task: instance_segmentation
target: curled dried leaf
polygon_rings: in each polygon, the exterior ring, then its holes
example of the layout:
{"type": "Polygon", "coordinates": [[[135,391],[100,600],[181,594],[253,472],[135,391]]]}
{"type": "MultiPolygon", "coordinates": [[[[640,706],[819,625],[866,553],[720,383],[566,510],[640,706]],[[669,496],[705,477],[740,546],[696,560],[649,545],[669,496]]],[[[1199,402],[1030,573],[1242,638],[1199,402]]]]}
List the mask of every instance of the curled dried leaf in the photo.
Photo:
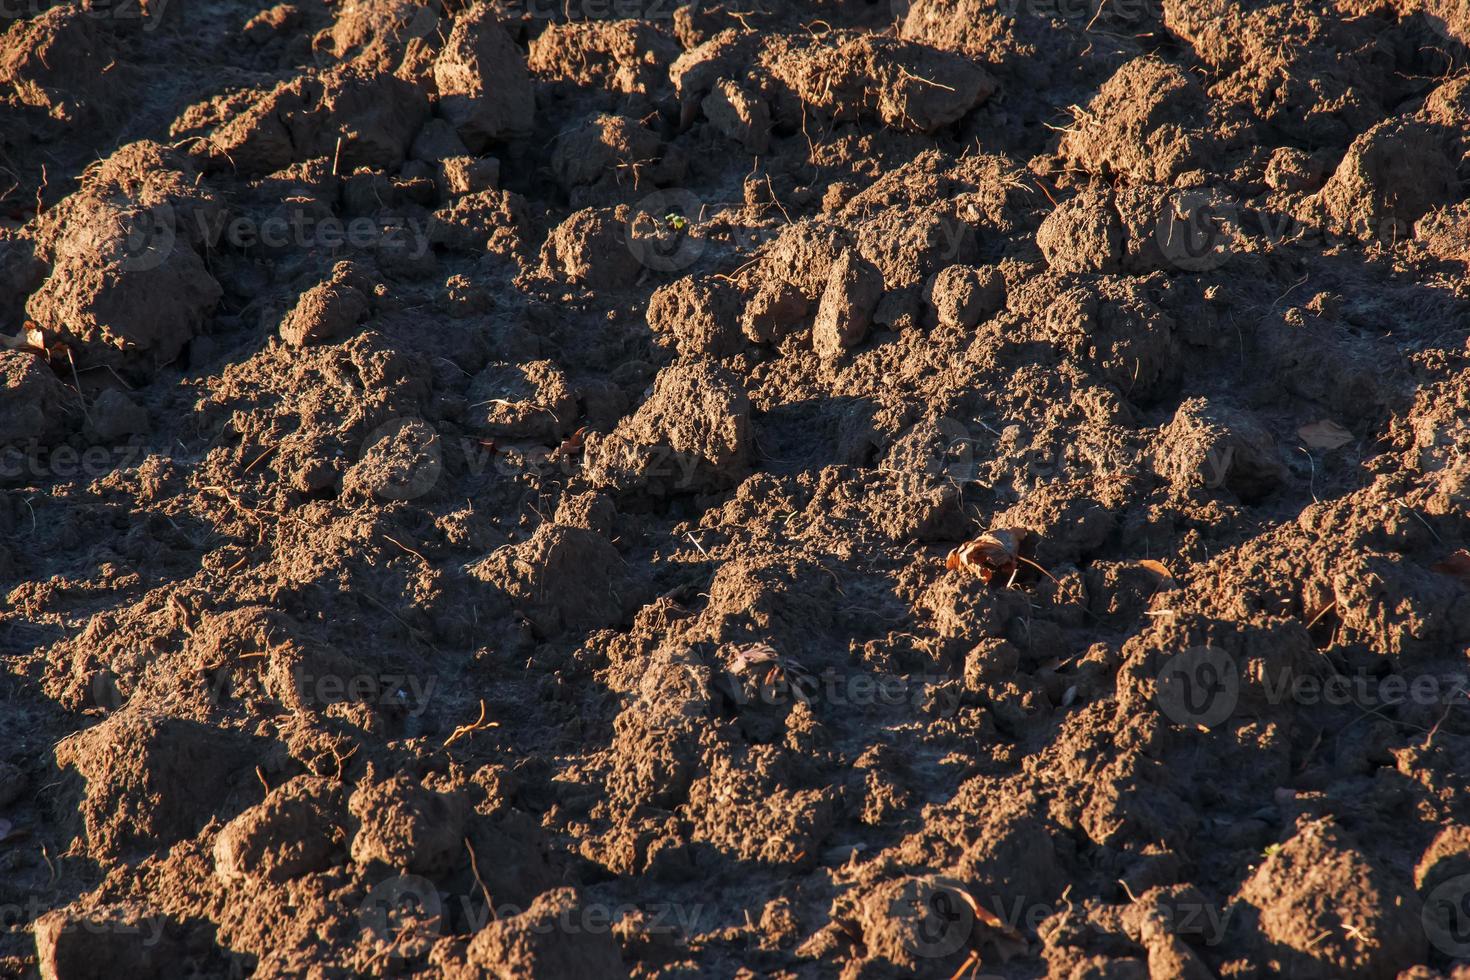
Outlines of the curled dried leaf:
{"type": "Polygon", "coordinates": [[[743,646],[732,646],[727,648],[728,670],[733,674],[742,674],[753,671],[760,667],[767,667],[781,662],[782,658],[773,647],[764,643],[754,643],[743,646]]]}
{"type": "Polygon", "coordinates": [[[1157,576],[1159,580],[1158,589],[1167,590],[1177,588],[1178,582],[1166,565],[1160,561],[1152,559],[1139,559],[1137,564],[1157,576]]]}
{"type": "Polygon", "coordinates": [[[44,330],[32,321],[27,320],[20,335],[13,338],[4,338],[4,345],[11,349],[22,350],[46,358],[50,361],[67,361],[69,353],[69,347],[56,336],[44,330]]]}
{"type": "Polygon", "coordinates": [[[992,945],[1003,961],[1007,961],[1016,955],[1024,954],[1030,948],[1025,938],[1018,930],[991,911],[978,903],[968,891],[952,885],[951,890],[970,908],[976,921],[986,932],[985,939],[992,945]]]}
{"type": "Polygon", "coordinates": [[[786,693],[798,700],[810,702],[815,695],[817,680],[805,667],[793,658],[779,654],[773,647],[764,643],[754,643],[742,646],[731,644],[722,649],[732,693],[740,704],[750,703],[752,698],[760,696],[760,703],[774,703],[786,700],[786,693]]]}
{"type": "Polygon", "coordinates": [[[586,426],[579,428],[560,443],[557,452],[563,456],[573,455],[581,452],[584,446],[587,429],[586,426]]]}
{"type": "Polygon", "coordinates": [[[1354,437],[1350,431],[1333,421],[1325,419],[1302,426],[1298,429],[1298,435],[1307,446],[1314,449],[1332,451],[1353,441],[1354,437]]]}
{"type": "Polygon", "coordinates": [[[999,575],[1007,579],[1017,570],[1021,537],[1019,532],[1009,529],[998,529],[987,532],[976,539],[954,549],[946,559],[947,570],[963,570],[975,575],[988,584],[999,575]]]}

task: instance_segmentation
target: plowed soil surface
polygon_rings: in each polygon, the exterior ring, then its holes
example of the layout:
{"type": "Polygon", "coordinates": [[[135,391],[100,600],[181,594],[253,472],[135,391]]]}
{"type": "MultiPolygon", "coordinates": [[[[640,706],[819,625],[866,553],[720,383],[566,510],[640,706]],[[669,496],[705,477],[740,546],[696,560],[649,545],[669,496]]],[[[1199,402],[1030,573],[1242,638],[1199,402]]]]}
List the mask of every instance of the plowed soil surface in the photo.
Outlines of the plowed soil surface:
{"type": "Polygon", "coordinates": [[[29,977],[977,978],[1382,980],[1470,975],[1470,11],[1462,0],[729,0],[678,7],[670,0],[299,0],[267,8],[235,0],[10,1],[0,26],[0,976],[29,977]]]}

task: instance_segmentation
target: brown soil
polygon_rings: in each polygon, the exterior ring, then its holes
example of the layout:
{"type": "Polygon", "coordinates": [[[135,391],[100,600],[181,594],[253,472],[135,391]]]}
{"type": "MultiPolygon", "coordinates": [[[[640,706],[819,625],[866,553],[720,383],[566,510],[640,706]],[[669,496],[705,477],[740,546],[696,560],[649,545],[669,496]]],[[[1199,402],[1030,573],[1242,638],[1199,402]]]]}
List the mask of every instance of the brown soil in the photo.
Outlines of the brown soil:
{"type": "Polygon", "coordinates": [[[807,0],[789,3],[299,0],[264,9],[230,0],[33,1],[5,8],[0,53],[0,977],[598,977],[1413,978],[1470,974],[1470,46],[1470,8],[1453,0],[1108,0],[807,0]]]}

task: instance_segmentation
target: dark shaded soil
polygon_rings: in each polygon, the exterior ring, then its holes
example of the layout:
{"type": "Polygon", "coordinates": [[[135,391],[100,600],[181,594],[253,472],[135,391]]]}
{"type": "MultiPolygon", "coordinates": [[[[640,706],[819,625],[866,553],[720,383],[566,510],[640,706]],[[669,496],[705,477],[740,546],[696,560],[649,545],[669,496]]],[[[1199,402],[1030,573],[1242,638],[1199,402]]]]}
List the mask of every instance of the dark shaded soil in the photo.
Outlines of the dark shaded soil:
{"type": "Polygon", "coordinates": [[[4,10],[0,70],[0,975],[23,977],[718,977],[1415,978],[1470,975],[1470,72],[1470,9],[1447,0],[1305,2],[920,0],[695,3],[303,1],[262,9],[227,0],[132,0],[99,5],[33,3],[4,10]]]}

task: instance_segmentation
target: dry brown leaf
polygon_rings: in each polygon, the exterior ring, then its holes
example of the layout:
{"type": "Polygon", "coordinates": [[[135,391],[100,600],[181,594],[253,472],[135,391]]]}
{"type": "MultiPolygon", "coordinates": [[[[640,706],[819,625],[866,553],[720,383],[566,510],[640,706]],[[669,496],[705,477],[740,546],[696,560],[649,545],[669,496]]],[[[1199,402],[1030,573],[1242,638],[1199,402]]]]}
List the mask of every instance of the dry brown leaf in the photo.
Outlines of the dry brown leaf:
{"type": "Polygon", "coordinates": [[[27,320],[20,334],[15,337],[0,336],[0,340],[5,348],[24,351],[53,360],[63,357],[69,353],[67,345],[54,336],[50,336],[32,321],[27,320]]]}
{"type": "Polygon", "coordinates": [[[1298,434],[1304,443],[1311,448],[1326,451],[1332,451],[1353,441],[1354,437],[1350,431],[1333,421],[1325,419],[1302,426],[1298,429],[1298,434]]]}
{"type": "Polygon", "coordinates": [[[1160,561],[1152,559],[1139,559],[1137,564],[1158,576],[1160,580],[1159,589],[1172,589],[1177,587],[1177,581],[1168,568],[1160,561]]]}
{"type": "Polygon", "coordinates": [[[988,584],[998,576],[1010,576],[1016,569],[1020,536],[1015,532],[1005,528],[988,532],[978,538],[955,549],[947,556],[946,565],[947,570],[967,570],[988,584]]]}
{"type": "Polygon", "coordinates": [[[1013,927],[989,910],[979,904],[973,896],[966,890],[955,885],[951,885],[947,888],[956,894],[970,909],[978,922],[997,933],[1003,938],[1014,942],[1025,943],[1025,937],[1013,927]]]}
{"type": "Polygon", "coordinates": [[[1431,570],[1458,578],[1470,584],[1470,552],[1465,549],[1459,549],[1448,557],[1431,566],[1431,570]]]}
{"type": "Polygon", "coordinates": [[[587,430],[585,426],[578,429],[563,440],[556,451],[563,456],[577,454],[583,450],[587,430]]]}
{"type": "Polygon", "coordinates": [[[971,908],[977,921],[992,932],[989,939],[1003,961],[1009,961],[1013,956],[1023,954],[1029,950],[1029,943],[1019,931],[987,909],[981,906],[966,892],[960,889],[955,889],[971,908]]]}

